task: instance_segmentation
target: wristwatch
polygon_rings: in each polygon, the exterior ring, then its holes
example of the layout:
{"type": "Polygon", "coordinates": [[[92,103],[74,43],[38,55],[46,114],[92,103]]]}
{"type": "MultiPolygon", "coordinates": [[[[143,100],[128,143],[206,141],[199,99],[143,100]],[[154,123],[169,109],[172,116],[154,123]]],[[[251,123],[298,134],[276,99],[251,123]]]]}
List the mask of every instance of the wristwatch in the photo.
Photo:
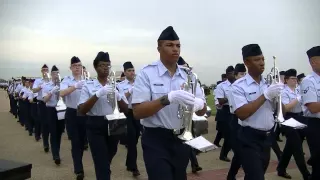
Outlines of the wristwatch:
{"type": "Polygon", "coordinates": [[[168,99],[168,95],[164,95],[166,96],[162,96],[160,99],[160,103],[164,106],[166,106],[170,104],[170,101],[168,99]]]}

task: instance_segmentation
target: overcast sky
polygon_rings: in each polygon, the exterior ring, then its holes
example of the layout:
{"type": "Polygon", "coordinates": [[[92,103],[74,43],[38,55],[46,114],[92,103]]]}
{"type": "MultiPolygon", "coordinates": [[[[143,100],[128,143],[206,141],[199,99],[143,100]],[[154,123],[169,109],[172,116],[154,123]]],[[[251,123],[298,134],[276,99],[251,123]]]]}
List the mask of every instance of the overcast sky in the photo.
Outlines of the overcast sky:
{"type": "Polygon", "coordinates": [[[125,0],[111,1],[103,0],[97,1],[77,0],[0,0],[0,78],[9,78],[13,76],[40,76],[39,70],[45,62],[50,66],[57,65],[63,76],[70,73],[68,67],[72,56],[78,56],[93,76],[95,73],[92,67],[92,62],[98,51],[109,51],[114,70],[122,70],[122,64],[126,61],[132,61],[138,71],[142,66],[158,59],[159,55],[156,49],[156,41],[162,30],[171,24],[180,37],[181,45],[181,55],[188,63],[194,67],[201,81],[207,84],[215,83],[225,71],[227,66],[242,62],[241,49],[244,45],[251,43],[258,43],[261,47],[266,59],[267,72],[272,64],[272,55],[278,56],[278,67],[283,70],[295,68],[300,72],[309,73],[311,70],[305,52],[310,48],[320,44],[320,0],[213,0],[125,0]]]}

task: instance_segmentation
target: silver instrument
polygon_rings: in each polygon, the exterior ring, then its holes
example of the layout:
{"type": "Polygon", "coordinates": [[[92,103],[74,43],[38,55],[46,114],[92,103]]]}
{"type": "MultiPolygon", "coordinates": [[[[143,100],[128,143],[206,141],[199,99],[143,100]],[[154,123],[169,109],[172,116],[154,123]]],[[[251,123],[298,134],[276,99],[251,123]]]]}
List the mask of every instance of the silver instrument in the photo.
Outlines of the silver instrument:
{"type": "Polygon", "coordinates": [[[47,72],[43,74],[43,78],[45,82],[50,82],[51,81],[51,77],[49,73],[47,72]]]}
{"type": "Polygon", "coordinates": [[[81,80],[89,80],[90,78],[90,73],[88,71],[84,71],[82,67],[81,80]]]}
{"type": "Polygon", "coordinates": [[[116,72],[111,70],[111,66],[109,66],[109,71],[108,82],[112,87],[112,92],[108,93],[107,96],[107,100],[110,104],[113,110],[113,113],[109,115],[106,115],[106,119],[109,120],[115,120],[126,119],[126,115],[125,117],[124,113],[120,113],[118,105],[118,103],[115,92],[116,90],[116,72]]]}
{"type": "MultiPolygon", "coordinates": [[[[178,118],[181,119],[183,124],[185,128],[183,133],[177,137],[181,139],[181,140],[188,141],[194,138],[192,134],[192,119],[194,111],[194,107],[193,106],[179,105],[178,112],[178,118]]],[[[196,94],[196,89],[198,81],[197,75],[196,74],[192,72],[192,68],[184,67],[180,67],[184,69],[187,74],[187,82],[185,82],[182,86],[182,90],[190,92],[193,94],[196,94]]]]}
{"type": "MultiPolygon", "coordinates": [[[[268,85],[270,85],[274,84],[281,83],[280,75],[280,71],[279,70],[276,66],[276,58],[277,57],[273,56],[273,66],[270,73],[267,76],[267,77],[266,81],[268,85]]],[[[276,109],[275,120],[276,123],[280,123],[284,122],[284,119],[282,109],[282,104],[281,95],[279,95],[275,100],[275,105],[276,109]]]]}

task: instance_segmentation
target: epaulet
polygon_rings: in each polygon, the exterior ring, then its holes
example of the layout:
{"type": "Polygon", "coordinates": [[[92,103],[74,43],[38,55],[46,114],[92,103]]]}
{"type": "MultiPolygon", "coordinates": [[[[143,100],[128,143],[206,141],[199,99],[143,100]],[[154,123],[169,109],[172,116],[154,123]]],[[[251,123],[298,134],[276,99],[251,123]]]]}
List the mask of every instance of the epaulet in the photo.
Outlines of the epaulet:
{"type": "Polygon", "coordinates": [[[65,80],[71,79],[70,78],[70,76],[66,76],[62,79],[65,80]]]}
{"type": "Polygon", "coordinates": [[[232,84],[238,84],[244,81],[245,81],[245,77],[242,77],[238,79],[232,84]]]}

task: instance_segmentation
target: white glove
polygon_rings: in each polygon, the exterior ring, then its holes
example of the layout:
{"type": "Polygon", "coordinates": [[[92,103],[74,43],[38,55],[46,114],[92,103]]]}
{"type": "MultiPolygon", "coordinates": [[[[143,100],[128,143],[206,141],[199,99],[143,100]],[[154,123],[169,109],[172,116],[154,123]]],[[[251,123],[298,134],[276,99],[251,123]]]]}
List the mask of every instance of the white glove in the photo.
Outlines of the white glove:
{"type": "Polygon", "coordinates": [[[195,100],[194,107],[193,111],[194,109],[194,112],[196,112],[203,109],[204,107],[204,101],[201,99],[196,97],[195,100]]]}
{"type": "Polygon", "coordinates": [[[264,94],[265,98],[271,101],[272,100],[278,96],[279,96],[284,87],[284,84],[282,83],[276,83],[278,84],[273,84],[268,87],[264,92],[264,94]]]}
{"type": "Polygon", "coordinates": [[[112,92],[113,89],[112,86],[108,85],[105,85],[105,86],[101,88],[96,92],[96,96],[99,98],[102,96],[106,95],[111,92],[112,92]]]}
{"type": "Polygon", "coordinates": [[[57,86],[53,87],[53,89],[49,92],[52,94],[57,93],[58,92],[60,88],[57,86]]]}
{"type": "Polygon", "coordinates": [[[84,85],[86,81],[84,80],[82,80],[74,84],[74,87],[77,89],[81,89],[84,85]]]}
{"type": "Polygon", "coordinates": [[[170,103],[177,104],[185,105],[189,105],[191,106],[195,104],[195,99],[194,95],[186,91],[182,90],[175,90],[177,91],[172,91],[168,93],[168,101],[169,99],[170,103]]]}
{"type": "Polygon", "coordinates": [[[298,102],[301,102],[301,97],[302,99],[301,95],[298,95],[297,98],[298,102]]]}

